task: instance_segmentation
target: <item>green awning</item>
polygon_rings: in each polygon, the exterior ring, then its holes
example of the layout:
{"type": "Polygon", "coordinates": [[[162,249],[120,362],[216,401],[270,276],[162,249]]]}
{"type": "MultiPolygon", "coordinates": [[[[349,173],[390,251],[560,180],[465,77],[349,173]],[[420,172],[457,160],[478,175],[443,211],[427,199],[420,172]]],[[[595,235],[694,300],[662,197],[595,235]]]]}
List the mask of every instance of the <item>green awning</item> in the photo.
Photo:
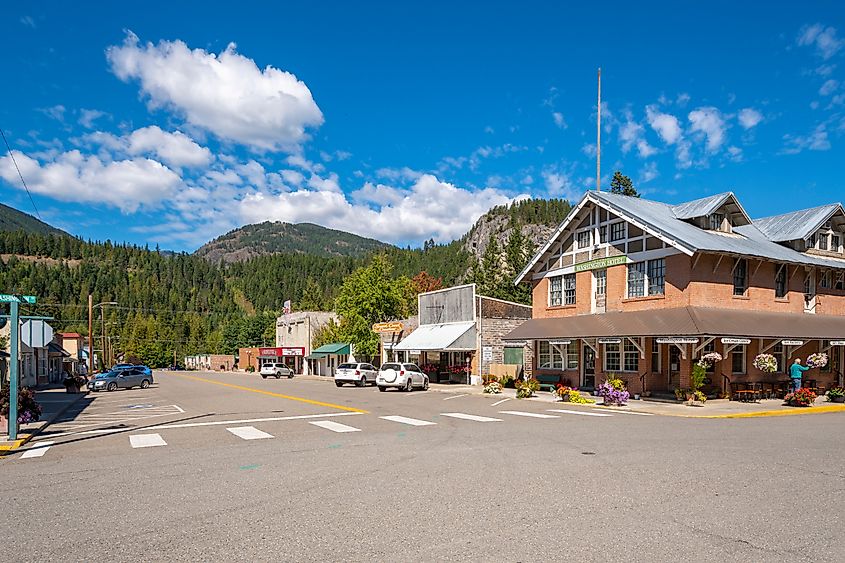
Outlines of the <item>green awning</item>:
{"type": "Polygon", "coordinates": [[[328,355],[324,353],[313,353],[305,357],[306,360],[318,360],[328,355]]]}
{"type": "Polygon", "coordinates": [[[330,343],[319,347],[312,352],[313,354],[320,353],[325,355],[330,354],[350,354],[350,343],[330,343]]]}

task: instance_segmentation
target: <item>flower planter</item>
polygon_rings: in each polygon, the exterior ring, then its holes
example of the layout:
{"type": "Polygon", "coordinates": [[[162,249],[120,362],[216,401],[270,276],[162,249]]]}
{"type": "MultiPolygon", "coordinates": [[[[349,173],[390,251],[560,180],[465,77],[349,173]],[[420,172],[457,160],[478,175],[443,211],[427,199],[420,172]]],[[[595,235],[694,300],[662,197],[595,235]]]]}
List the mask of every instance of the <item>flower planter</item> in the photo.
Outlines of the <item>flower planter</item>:
{"type": "Polygon", "coordinates": [[[832,399],[831,398],[831,402],[836,403],[845,403],[845,396],[839,396],[841,397],[836,397],[832,399]]]}

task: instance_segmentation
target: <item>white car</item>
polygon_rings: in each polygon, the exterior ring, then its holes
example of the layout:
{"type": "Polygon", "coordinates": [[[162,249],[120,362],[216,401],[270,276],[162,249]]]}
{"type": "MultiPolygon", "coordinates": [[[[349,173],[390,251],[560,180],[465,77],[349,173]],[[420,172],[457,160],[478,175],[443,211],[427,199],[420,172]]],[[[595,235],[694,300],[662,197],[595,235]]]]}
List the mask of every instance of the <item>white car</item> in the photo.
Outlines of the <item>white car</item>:
{"type": "Polygon", "coordinates": [[[334,379],[337,387],[341,387],[345,383],[353,383],[360,387],[364,387],[368,384],[375,384],[378,374],[378,370],[370,364],[366,363],[345,363],[338,366],[335,371],[334,379]]]}
{"type": "Polygon", "coordinates": [[[384,392],[389,387],[393,387],[405,391],[411,391],[416,387],[427,391],[429,387],[429,379],[427,375],[423,373],[417,365],[412,363],[385,363],[380,368],[376,382],[380,392],[384,392]]]}
{"type": "Polygon", "coordinates": [[[283,376],[290,378],[294,377],[293,371],[283,363],[267,363],[262,366],[259,372],[262,378],[273,377],[280,378],[283,376]]]}

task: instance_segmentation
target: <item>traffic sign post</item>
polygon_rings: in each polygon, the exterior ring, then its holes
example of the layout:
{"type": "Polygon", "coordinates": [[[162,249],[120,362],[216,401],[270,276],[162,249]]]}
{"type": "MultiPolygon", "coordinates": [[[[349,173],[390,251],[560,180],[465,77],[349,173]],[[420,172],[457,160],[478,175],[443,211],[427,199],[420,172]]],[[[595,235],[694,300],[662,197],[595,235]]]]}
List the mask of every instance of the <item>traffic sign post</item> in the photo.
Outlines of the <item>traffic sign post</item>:
{"type": "Polygon", "coordinates": [[[8,438],[12,441],[17,440],[18,430],[19,361],[20,320],[19,315],[19,303],[35,304],[36,300],[35,296],[22,296],[7,294],[0,294],[0,302],[10,303],[10,368],[8,428],[8,438]]]}

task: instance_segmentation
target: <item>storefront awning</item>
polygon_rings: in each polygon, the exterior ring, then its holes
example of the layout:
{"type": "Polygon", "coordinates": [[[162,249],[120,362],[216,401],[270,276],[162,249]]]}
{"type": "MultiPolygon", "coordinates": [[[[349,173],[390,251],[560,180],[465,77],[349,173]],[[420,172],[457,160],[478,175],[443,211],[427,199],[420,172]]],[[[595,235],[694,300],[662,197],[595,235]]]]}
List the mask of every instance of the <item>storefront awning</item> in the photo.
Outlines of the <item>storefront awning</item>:
{"type": "Polygon", "coordinates": [[[350,343],[329,343],[331,344],[326,344],[312,351],[312,355],[314,354],[321,353],[325,355],[330,354],[350,354],[350,343]]]}
{"type": "Polygon", "coordinates": [[[420,325],[417,329],[395,346],[392,350],[401,351],[419,350],[424,351],[463,351],[476,350],[475,321],[468,322],[428,325],[420,325]]]}
{"type": "Polygon", "coordinates": [[[325,357],[329,354],[323,353],[319,353],[315,352],[305,357],[306,360],[317,360],[325,357]]]}
{"type": "Polygon", "coordinates": [[[845,317],[841,316],[794,313],[779,313],[696,307],[628,312],[614,312],[558,318],[534,319],[529,320],[505,336],[503,340],[518,341],[569,338],[661,336],[723,336],[780,339],[785,338],[839,340],[845,339],[845,317]]]}

